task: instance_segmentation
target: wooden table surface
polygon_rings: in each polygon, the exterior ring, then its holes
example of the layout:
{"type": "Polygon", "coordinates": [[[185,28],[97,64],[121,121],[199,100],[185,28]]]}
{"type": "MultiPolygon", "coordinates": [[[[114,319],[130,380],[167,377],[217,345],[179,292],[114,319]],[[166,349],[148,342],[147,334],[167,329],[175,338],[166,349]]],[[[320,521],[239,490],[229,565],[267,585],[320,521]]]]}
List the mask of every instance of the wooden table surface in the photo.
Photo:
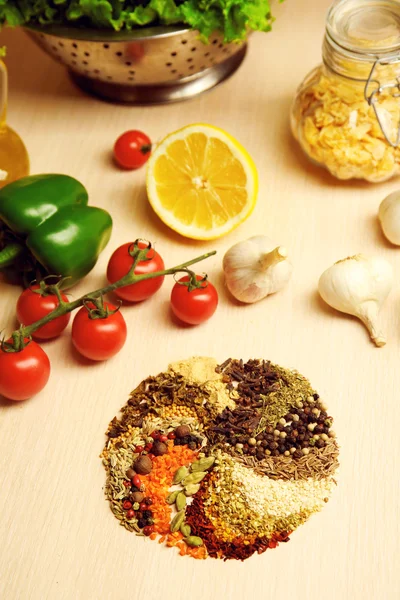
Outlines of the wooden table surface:
{"type": "MultiPolygon", "coordinates": [[[[177,105],[139,108],[107,104],[86,96],[73,86],[63,68],[46,56],[20,31],[2,32],[1,43],[7,45],[10,88],[8,123],[21,134],[30,152],[32,173],[63,172],[78,177],[88,188],[92,204],[111,210],[115,222],[112,239],[93,272],[72,293],[79,294],[102,285],[109,254],[120,244],[140,236],[154,241],[170,267],[213,248],[219,252],[203,266],[220,291],[220,306],[213,320],[197,328],[182,328],[172,321],[168,307],[171,279],[149,302],[123,310],[130,333],[123,351],[108,363],[88,364],[72,352],[68,331],[56,341],[45,345],[53,367],[49,385],[38,396],[21,404],[0,400],[0,599],[4,600],[142,600],[235,600],[260,597],[288,600],[398,599],[400,594],[399,507],[400,488],[399,395],[400,342],[400,250],[390,246],[379,231],[376,215],[380,201],[400,184],[392,181],[384,184],[340,183],[305,161],[290,135],[288,121],[290,103],[300,79],[319,62],[327,1],[290,0],[276,7],[277,20],[272,33],[252,36],[246,61],[231,79],[207,94],[177,105]],[[127,400],[129,392],[145,377],[163,370],[169,362],[194,355],[211,355],[221,361],[229,356],[266,358],[306,374],[329,405],[341,447],[340,483],[327,507],[292,535],[290,543],[244,562],[195,561],[130,534],[118,525],[103,497],[105,474],[100,458],[107,424],[127,400]],[[247,222],[226,237],[211,243],[192,242],[174,234],[155,217],[146,200],[143,170],[125,173],[115,169],[108,158],[115,138],[126,129],[140,128],[156,140],[179,127],[198,121],[213,123],[237,137],[254,157],[261,178],[257,208],[247,222]],[[382,312],[382,322],[389,340],[383,349],[373,347],[361,323],[331,310],[318,299],[316,286],[320,273],[336,260],[358,252],[381,255],[392,264],[397,275],[394,288],[382,312]],[[234,243],[259,232],[287,246],[294,264],[294,275],[286,290],[253,306],[237,306],[225,292],[220,268],[224,251],[234,243]]],[[[12,330],[19,289],[0,280],[0,329],[12,330]]]]}

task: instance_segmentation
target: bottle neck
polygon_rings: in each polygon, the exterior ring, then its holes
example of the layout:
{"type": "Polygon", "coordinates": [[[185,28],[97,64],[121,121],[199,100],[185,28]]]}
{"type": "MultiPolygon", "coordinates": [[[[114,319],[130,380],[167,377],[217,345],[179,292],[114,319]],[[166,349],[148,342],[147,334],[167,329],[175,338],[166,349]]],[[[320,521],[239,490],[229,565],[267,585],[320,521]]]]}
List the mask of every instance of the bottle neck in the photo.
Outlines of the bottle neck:
{"type": "Polygon", "coordinates": [[[327,30],[324,38],[322,54],[324,64],[330,71],[355,83],[359,82],[365,85],[371,77],[377,81],[379,85],[384,85],[392,83],[396,83],[397,78],[400,77],[400,53],[370,53],[363,50],[359,52],[346,49],[339,45],[330,35],[327,30]]]}
{"type": "Polygon", "coordinates": [[[8,87],[7,70],[5,65],[0,58],[0,127],[4,126],[6,119],[7,97],[8,87]]]}

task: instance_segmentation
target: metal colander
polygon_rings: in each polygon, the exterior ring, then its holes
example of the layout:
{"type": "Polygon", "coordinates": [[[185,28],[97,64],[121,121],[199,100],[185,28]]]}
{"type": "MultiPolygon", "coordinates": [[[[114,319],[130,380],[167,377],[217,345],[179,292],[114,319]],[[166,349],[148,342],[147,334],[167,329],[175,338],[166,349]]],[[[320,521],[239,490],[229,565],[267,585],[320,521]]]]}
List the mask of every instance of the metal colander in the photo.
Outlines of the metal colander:
{"type": "Polygon", "coordinates": [[[222,37],[218,34],[213,35],[208,44],[202,42],[197,31],[180,28],[168,28],[156,27],[133,32],[114,33],[72,28],[50,28],[28,27],[26,32],[43,50],[68,68],[73,78],[79,86],[89,92],[110,100],[135,103],[154,103],[180,100],[192,96],[212,87],[227,77],[238,68],[244,57],[246,49],[246,43],[234,43],[224,44],[222,37]]]}

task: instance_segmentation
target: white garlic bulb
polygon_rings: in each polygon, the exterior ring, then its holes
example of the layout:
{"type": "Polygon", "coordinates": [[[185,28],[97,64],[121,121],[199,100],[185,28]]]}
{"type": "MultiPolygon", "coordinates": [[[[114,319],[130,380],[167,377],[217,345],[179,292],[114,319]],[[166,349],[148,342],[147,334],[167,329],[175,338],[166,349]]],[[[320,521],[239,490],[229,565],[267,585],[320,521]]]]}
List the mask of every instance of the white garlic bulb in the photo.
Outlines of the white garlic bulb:
{"type": "Polygon", "coordinates": [[[392,243],[396,245],[400,245],[400,190],[392,193],[383,200],[380,205],[378,215],[384,235],[392,243]]]}
{"type": "Polygon", "coordinates": [[[318,287],[319,292],[324,301],[337,310],[358,317],[366,326],[374,343],[379,347],[386,344],[386,339],[379,327],[378,320],[378,313],[392,286],[393,280],[393,271],[391,266],[385,259],[369,257],[359,254],[339,261],[325,271],[320,277],[318,287]]]}
{"type": "Polygon", "coordinates": [[[269,295],[282,289],[288,282],[292,273],[292,265],[287,259],[287,252],[284,247],[278,246],[265,236],[258,235],[236,244],[227,251],[223,260],[223,268],[228,289],[236,299],[246,303],[254,303],[269,295]]]}

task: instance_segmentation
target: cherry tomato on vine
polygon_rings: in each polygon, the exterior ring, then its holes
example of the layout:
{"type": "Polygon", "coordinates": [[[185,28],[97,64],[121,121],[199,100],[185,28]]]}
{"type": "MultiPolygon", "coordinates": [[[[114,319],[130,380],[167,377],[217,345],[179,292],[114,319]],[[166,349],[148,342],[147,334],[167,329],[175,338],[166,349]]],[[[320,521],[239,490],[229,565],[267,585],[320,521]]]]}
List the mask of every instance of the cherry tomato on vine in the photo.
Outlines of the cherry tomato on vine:
{"type": "MultiPolygon", "coordinates": [[[[82,355],[92,360],[99,361],[107,360],[116,354],[123,346],[126,340],[127,334],[127,329],[124,317],[119,311],[110,314],[104,318],[91,318],[90,314],[86,307],[82,307],[75,316],[72,325],[72,342],[77,351],[82,355]]],[[[116,310],[116,307],[110,303],[103,303],[111,311],[116,310]]]]}
{"type": "MultiPolygon", "coordinates": [[[[164,280],[164,276],[160,276],[152,279],[142,281],[117,289],[114,293],[121,299],[132,302],[142,301],[150,297],[158,291],[164,280]]],[[[128,253],[133,243],[126,243],[115,250],[109,261],[107,269],[107,278],[110,283],[113,283],[125,276],[129,271],[133,263],[133,257],[128,253]]],[[[138,263],[134,271],[136,275],[150,273],[160,271],[165,269],[164,261],[160,255],[151,247],[147,256],[148,259],[138,263]]],[[[147,247],[147,243],[138,241],[139,248],[143,249],[147,247]]]]}
{"type": "Polygon", "coordinates": [[[199,324],[209,319],[214,313],[218,304],[218,294],[214,286],[207,280],[202,281],[204,278],[200,275],[196,275],[197,281],[201,281],[201,287],[189,290],[188,286],[182,284],[190,280],[189,276],[185,276],[178,280],[172,288],[171,297],[171,307],[174,314],[182,321],[188,324],[195,325],[199,324]]]}
{"type": "Polygon", "coordinates": [[[119,136],[114,145],[114,158],[118,165],[126,169],[137,169],[147,162],[150,155],[152,146],[150,138],[142,132],[137,130],[130,130],[119,136]]]}
{"type": "MultiPolygon", "coordinates": [[[[18,321],[23,325],[27,326],[44,317],[58,307],[59,303],[57,296],[53,294],[43,296],[32,290],[40,289],[40,285],[34,285],[23,291],[17,302],[16,312],[18,321]]],[[[59,336],[69,323],[70,317],[69,313],[57,318],[43,326],[31,335],[33,338],[39,340],[47,340],[59,336]]],[[[67,296],[62,294],[62,298],[65,302],[69,302],[67,296]]]]}
{"type": "Polygon", "coordinates": [[[41,391],[47,383],[50,375],[50,362],[48,356],[40,346],[34,341],[27,342],[27,344],[22,350],[15,352],[6,350],[5,347],[0,347],[0,394],[11,400],[20,401],[28,399],[41,391]]]}

